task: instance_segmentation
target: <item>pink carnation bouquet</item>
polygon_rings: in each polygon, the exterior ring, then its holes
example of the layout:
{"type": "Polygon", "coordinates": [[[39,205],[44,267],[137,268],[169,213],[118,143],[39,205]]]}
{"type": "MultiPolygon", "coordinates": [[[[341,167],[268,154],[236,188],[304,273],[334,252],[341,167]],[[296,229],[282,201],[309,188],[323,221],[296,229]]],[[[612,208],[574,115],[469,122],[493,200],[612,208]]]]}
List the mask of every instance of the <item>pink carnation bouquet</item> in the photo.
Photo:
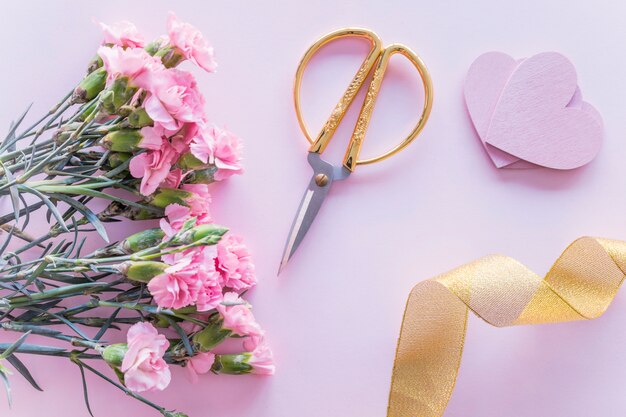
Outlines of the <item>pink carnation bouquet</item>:
{"type": "Polygon", "coordinates": [[[0,328],[22,335],[10,343],[0,343],[0,375],[9,393],[11,366],[37,389],[41,389],[23,360],[25,353],[63,357],[78,367],[83,378],[84,397],[90,413],[85,373],[91,372],[169,417],[184,416],[181,412],[169,411],[142,396],[142,392],[165,389],[171,382],[171,366],[182,366],[193,382],[202,374],[273,374],[274,368],[271,352],[265,341],[264,333],[243,295],[256,285],[255,266],[241,237],[214,223],[210,210],[210,184],[242,173],[240,140],[235,134],[207,120],[204,110],[204,98],[192,73],[183,68],[193,64],[208,73],[216,70],[213,49],[196,28],[169,15],[166,35],[148,43],[132,23],[100,24],[104,40],[89,65],[87,75],[65,98],[29,127],[23,128],[26,112],[13,123],[0,147],[0,197],[13,207],[0,217],[0,230],[5,236],[0,245],[0,328]],[[107,222],[152,220],[152,226],[109,244],[107,222]],[[89,252],[84,249],[94,232],[107,244],[89,252]],[[29,227],[30,218],[39,214],[49,227],[29,227]],[[107,374],[91,364],[93,360],[104,360],[112,372],[107,374]],[[115,336],[121,330],[126,337],[115,336]]]}

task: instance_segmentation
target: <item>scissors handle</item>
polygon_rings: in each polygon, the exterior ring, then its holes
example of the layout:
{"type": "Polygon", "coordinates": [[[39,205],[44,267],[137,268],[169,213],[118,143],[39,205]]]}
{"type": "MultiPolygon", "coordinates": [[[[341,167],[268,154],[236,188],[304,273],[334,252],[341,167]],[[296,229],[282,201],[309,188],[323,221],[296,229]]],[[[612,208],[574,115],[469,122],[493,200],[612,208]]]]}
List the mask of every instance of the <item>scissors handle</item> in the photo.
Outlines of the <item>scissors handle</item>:
{"type": "Polygon", "coordinates": [[[294,101],[298,120],[301,128],[307,139],[311,143],[310,152],[322,153],[325,149],[352,102],[369,74],[374,70],[360,113],[344,158],[343,164],[348,170],[353,171],[357,165],[374,163],[385,159],[402,150],[415,139],[423,128],[429,116],[432,107],[433,87],[427,68],[418,56],[407,47],[399,44],[393,44],[385,48],[382,47],[382,40],[373,32],[366,29],[356,28],[346,28],[328,34],[321,38],[310,47],[301,60],[297,70],[294,88],[294,101]],[[378,156],[362,160],[357,159],[359,154],[390,57],[395,53],[399,53],[405,56],[416,68],[420,75],[424,90],[424,105],[421,116],[416,125],[402,142],[390,150],[378,156]],[[342,37],[362,37],[371,40],[372,47],[364,61],[323,127],[317,137],[313,139],[302,116],[300,100],[300,88],[304,70],[309,61],[318,50],[329,42],[342,37]]]}
{"type": "MultiPolygon", "coordinates": [[[[314,54],[327,43],[333,40],[345,37],[360,37],[368,39],[373,44],[365,59],[353,78],[345,92],[337,104],[309,149],[310,152],[323,153],[344,116],[380,55],[382,51],[382,40],[373,32],[366,29],[352,28],[346,28],[330,33],[320,39],[313,45],[309,49],[301,61],[297,74],[298,84],[307,63],[314,54]]],[[[299,107],[299,100],[297,100],[297,107],[299,107]]],[[[297,90],[299,94],[299,85],[297,90]]]]}
{"type": "Polygon", "coordinates": [[[344,158],[343,164],[352,172],[358,161],[358,157],[373,111],[375,104],[384,76],[390,56],[390,48],[385,48],[377,60],[375,68],[365,97],[355,126],[344,158]]]}
{"type": "Polygon", "coordinates": [[[373,163],[387,158],[402,150],[416,138],[423,128],[430,114],[432,106],[432,82],[425,66],[419,57],[407,47],[401,44],[392,44],[384,48],[374,67],[373,74],[354,129],[344,160],[344,165],[352,172],[356,165],[373,163]],[[372,115],[377,97],[391,56],[397,53],[402,54],[416,67],[422,80],[425,94],[424,105],[421,115],[416,125],[400,144],[381,155],[373,158],[361,160],[357,160],[372,115]]]}

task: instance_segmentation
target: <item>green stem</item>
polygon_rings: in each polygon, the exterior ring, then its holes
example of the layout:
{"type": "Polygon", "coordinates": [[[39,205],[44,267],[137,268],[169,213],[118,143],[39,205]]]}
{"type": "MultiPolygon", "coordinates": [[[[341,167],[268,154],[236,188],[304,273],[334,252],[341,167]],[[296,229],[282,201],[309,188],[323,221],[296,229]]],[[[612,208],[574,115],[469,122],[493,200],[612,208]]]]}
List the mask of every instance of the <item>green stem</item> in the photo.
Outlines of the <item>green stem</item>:
{"type": "Polygon", "coordinates": [[[92,292],[96,289],[104,289],[112,285],[109,283],[87,282],[89,283],[75,284],[33,293],[28,295],[14,296],[4,300],[8,301],[10,308],[16,308],[28,306],[39,303],[43,301],[70,296],[85,295],[92,292]]]}
{"type": "Polygon", "coordinates": [[[76,359],[72,359],[76,364],[83,367],[106,381],[110,383],[128,395],[159,411],[160,413],[164,414],[167,410],[164,408],[159,406],[140,395],[131,391],[124,386],[108,377],[79,359],[75,358],[76,359]]]}
{"type": "Polygon", "coordinates": [[[10,322],[2,322],[0,325],[4,330],[24,333],[28,332],[42,336],[64,341],[69,343],[73,346],[84,347],[100,352],[105,348],[102,345],[98,343],[74,337],[65,335],[57,331],[41,327],[37,325],[32,325],[10,322]]]}
{"type": "Polygon", "coordinates": [[[45,149],[52,146],[54,143],[54,139],[48,139],[48,140],[35,144],[28,146],[12,152],[7,153],[1,156],[0,157],[0,162],[5,162],[15,158],[24,154],[29,155],[33,148],[40,149],[45,149]]]}
{"type": "MultiPolygon", "coordinates": [[[[28,213],[30,213],[36,210],[44,205],[45,203],[40,201],[32,204],[27,207],[20,210],[19,212],[19,216],[21,217],[28,213]]],[[[0,217],[0,225],[3,225],[15,219],[15,217],[14,213],[11,213],[0,217]]]]}
{"type": "Polygon", "coordinates": [[[147,305],[132,303],[120,303],[108,301],[92,300],[93,303],[99,307],[108,307],[121,308],[140,311],[150,314],[164,314],[188,321],[199,325],[206,326],[206,322],[185,314],[179,313],[169,309],[161,309],[153,305],[147,305]]]}
{"type": "Polygon", "coordinates": [[[53,158],[58,156],[62,151],[75,141],[83,130],[89,127],[95,122],[93,117],[98,109],[89,116],[80,126],[77,130],[72,133],[66,140],[53,151],[48,154],[44,159],[29,169],[16,179],[0,187],[0,191],[1,191],[17,183],[21,184],[34,175],[40,173],[42,168],[48,164],[53,158]]]}
{"type": "Polygon", "coordinates": [[[33,132],[34,138],[32,143],[46,130],[51,126],[54,121],[70,107],[70,105],[64,104],[69,96],[66,96],[63,100],[56,105],[46,114],[42,118],[38,120],[21,134],[14,137],[11,141],[7,143],[3,143],[0,149],[3,151],[9,148],[16,143],[21,140],[27,137],[31,136],[31,131],[41,123],[49,117],[52,116],[48,121],[42,128],[35,132],[33,132]]]}

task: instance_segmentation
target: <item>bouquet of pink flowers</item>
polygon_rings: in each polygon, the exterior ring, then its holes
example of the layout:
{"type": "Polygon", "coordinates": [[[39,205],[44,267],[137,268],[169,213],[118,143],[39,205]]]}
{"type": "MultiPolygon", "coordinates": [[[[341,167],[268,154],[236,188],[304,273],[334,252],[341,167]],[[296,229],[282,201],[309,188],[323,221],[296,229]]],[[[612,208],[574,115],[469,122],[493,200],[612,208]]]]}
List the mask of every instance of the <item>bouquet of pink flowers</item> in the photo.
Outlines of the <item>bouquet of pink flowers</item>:
{"type": "Polygon", "coordinates": [[[208,122],[204,112],[204,99],[192,74],[177,67],[187,60],[210,73],[216,69],[212,48],[197,29],[172,15],[168,18],[168,34],[147,44],[131,22],[101,26],[105,37],[82,82],[49,112],[22,132],[26,112],[14,122],[0,148],[0,194],[13,204],[10,212],[0,216],[0,231],[6,236],[0,246],[0,328],[22,334],[15,342],[0,344],[0,375],[9,390],[9,364],[39,390],[34,377],[22,360],[22,353],[66,357],[81,370],[87,409],[89,404],[85,372],[93,373],[169,417],[185,415],[167,410],[141,396],[141,392],[167,388],[172,364],[184,367],[192,379],[210,371],[217,374],[273,374],[274,364],[262,330],[242,295],[256,284],[254,265],[242,239],[214,223],[209,211],[209,184],[242,172],[240,140],[231,132],[208,122]],[[158,219],[158,225],[85,254],[85,240],[95,232],[108,242],[106,222],[158,219]],[[35,236],[28,224],[36,213],[45,214],[50,228],[35,236]],[[125,343],[109,343],[110,333],[121,329],[127,331],[125,343]],[[103,359],[111,368],[110,376],[88,363],[103,359]],[[215,353],[217,346],[231,338],[231,353],[215,353]],[[104,209],[93,211],[99,200],[107,202],[104,209]],[[32,343],[31,339],[50,339],[50,343],[32,343]]]}

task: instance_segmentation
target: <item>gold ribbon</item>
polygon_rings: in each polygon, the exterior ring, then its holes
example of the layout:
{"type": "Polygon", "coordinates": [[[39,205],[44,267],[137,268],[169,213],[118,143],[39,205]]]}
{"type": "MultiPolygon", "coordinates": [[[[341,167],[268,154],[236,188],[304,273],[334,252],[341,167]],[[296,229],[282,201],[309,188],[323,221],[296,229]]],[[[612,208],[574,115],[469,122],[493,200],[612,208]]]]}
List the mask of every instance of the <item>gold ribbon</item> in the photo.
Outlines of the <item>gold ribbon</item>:
{"type": "Polygon", "coordinates": [[[388,417],[438,417],[443,415],[456,381],[464,344],[468,312],[472,312],[490,324],[500,327],[514,325],[552,323],[596,318],[602,315],[613,299],[625,277],[626,265],[626,242],[585,237],[575,241],[564,251],[543,279],[514,259],[500,255],[488,256],[432,279],[419,283],[412,289],[407,302],[397,347],[388,407],[388,417]]]}

